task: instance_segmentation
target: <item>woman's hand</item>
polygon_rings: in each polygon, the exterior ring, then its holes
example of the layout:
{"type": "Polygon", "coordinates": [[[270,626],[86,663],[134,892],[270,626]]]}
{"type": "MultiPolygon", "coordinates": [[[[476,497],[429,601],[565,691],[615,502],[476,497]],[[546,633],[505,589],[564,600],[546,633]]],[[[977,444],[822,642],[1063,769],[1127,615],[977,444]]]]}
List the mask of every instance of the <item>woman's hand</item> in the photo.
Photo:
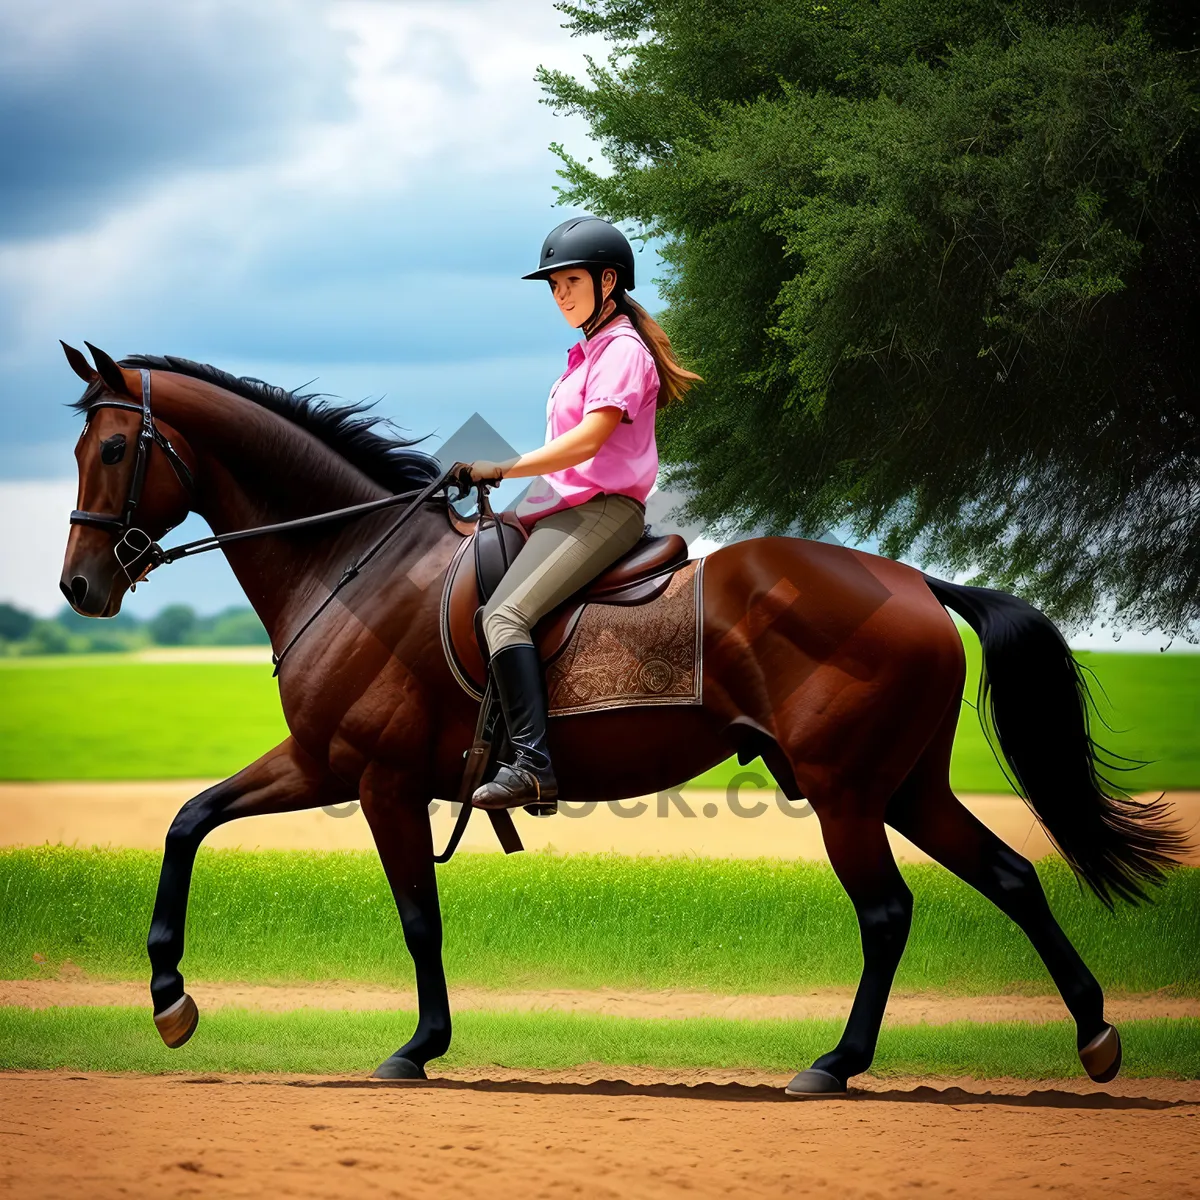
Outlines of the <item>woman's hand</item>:
{"type": "Polygon", "coordinates": [[[504,464],[499,463],[488,460],[476,460],[470,464],[470,472],[472,481],[487,480],[499,480],[503,478],[504,472],[504,464]]]}
{"type": "Polygon", "coordinates": [[[538,449],[503,462],[476,460],[468,465],[472,481],[511,478],[533,477],[575,466],[595,455],[619,423],[624,413],[619,406],[604,406],[587,413],[578,425],[538,449]]]}

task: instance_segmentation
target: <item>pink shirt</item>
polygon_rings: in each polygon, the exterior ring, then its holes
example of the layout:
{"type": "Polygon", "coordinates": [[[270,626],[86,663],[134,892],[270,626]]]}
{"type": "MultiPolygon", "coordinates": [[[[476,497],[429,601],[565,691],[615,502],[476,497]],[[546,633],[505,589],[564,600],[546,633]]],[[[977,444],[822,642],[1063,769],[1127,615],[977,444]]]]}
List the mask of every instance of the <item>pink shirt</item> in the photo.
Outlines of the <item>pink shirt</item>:
{"type": "Polygon", "coordinates": [[[654,484],[659,465],[655,436],[655,418],[659,379],[653,358],[628,318],[620,315],[590,338],[569,348],[566,372],[552,386],[547,406],[546,442],[578,426],[586,414],[600,408],[614,406],[622,409],[622,418],[594,456],[574,466],[549,473],[534,481],[515,511],[526,527],[544,516],[587,501],[601,492],[626,494],[644,503],[654,484]]]}

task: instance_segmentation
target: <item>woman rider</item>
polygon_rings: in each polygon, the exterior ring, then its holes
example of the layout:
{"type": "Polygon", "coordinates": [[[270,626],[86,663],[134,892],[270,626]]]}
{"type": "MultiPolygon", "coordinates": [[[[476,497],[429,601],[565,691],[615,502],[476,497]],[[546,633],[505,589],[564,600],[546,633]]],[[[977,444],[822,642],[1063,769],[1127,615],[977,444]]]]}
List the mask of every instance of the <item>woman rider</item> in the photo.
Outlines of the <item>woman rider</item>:
{"type": "Polygon", "coordinates": [[[566,370],[551,390],[547,407],[547,442],[542,448],[501,463],[480,460],[471,464],[472,480],[542,476],[517,509],[517,516],[531,533],[483,610],[483,626],[492,672],[515,757],[500,767],[495,778],[474,791],[473,804],[486,808],[508,808],[557,799],[557,787],[546,740],[547,708],[542,668],[530,631],[537,621],[632,548],[643,536],[646,500],[659,469],[654,430],[656,407],[681,397],[699,377],[679,366],[664,330],[627,293],[634,288],[634,256],[629,242],[616,227],[597,217],[579,216],[560,224],[544,240],[539,268],[522,278],[547,280],[565,320],[586,336],[569,350],[566,370]]]}

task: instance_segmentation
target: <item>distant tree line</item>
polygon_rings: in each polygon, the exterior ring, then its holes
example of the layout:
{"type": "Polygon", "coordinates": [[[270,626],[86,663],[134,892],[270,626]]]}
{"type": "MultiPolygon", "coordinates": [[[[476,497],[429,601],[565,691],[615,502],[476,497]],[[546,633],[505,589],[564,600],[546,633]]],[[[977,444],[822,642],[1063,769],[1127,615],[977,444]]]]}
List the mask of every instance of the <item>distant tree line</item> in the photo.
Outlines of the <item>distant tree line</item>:
{"type": "Polygon", "coordinates": [[[66,607],[53,618],[41,618],[9,603],[0,603],[0,656],[128,652],[156,646],[214,646],[269,645],[269,637],[256,613],[248,607],[230,608],[213,615],[201,616],[186,604],[169,605],[146,621],[123,612],[113,619],[103,621],[82,617],[66,607]]]}

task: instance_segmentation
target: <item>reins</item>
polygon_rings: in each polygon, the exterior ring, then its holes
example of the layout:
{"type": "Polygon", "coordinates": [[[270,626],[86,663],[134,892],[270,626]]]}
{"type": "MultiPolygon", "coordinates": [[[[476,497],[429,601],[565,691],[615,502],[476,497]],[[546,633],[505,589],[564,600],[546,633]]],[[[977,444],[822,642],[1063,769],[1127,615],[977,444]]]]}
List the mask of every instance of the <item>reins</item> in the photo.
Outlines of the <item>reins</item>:
{"type": "MultiPolygon", "coordinates": [[[[403,525],[410,515],[447,483],[461,476],[461,468],[456,470],[452,468],[419,492],[397,519],[371,546],[368,550],[350,565],[327,595],[310,614],[281,650],[271,656],[274,666],[273,675],[277,675],[283,659],[343,588],[360,573],[403,525]]],[[[233,534],[234,539],[273,532],[304,527],[306,523],[315,525],[350,516],[360,516],[366,513],[383,509],[406,498],[413,493],[404,493],[399,495],[317,516],[310,519],[304,518],[274,526],[266,526],[233,534]]]]}
{"type": "Polygon", "coordinates": [[[188,557],[221,548],[226,545],[253,538],[301,530],[348,519],[354,519],[410,501],[395,521],[362,555],[346,568],[339,580],[305,620],[279,652],[272,654],[273,675],[277,675],[284,658],[347,584],[353,581],[400,529],[412,514],[449,483],[460,489],[459,500],[466,494],[461,467],[449,469],[420,491],[400,493],[380,499],[287,521],[201,538],[165,550],[152,542],[147,549],[150,564],[148,570],[188,557]]]}
{"type": "MultiPolygon", "coordinates": [[[[141,369],[142,404],[104,397],[89,405],[88,412],[105,407],[140,412],[142,418],[129,492],[120,516],[77,510],[71,513],[70,523],[93,526],[119,535],[113,552],[127,576],[139,558],[146,558],[139,579],[160,566],[247,539],[297,531],[363,516],[410,502],[394,523],[351,565],[278,653],[272,653],[273,675],[278,675],[283,659],[345,586],[354,580],[420,506],[449,484],[458,490],[457,501],[465,497],[471,486],[468,473],[457,463],[421,490],[394,494],[375,500],[287,521],[216,534],[164,549],[132,521],[140,502],[152,444],[160,445],[192,501],[196,490],[191,471],[152,420],[150,370],[141,369]],[[132,557],[122,558],[122,547],[132,552],[132,557]],[[145,540],[139,546],[131,535],[145,540]]],[[[490,481],[477,482],[481,514],[488,511],[486,492],[490,481]]]]}

